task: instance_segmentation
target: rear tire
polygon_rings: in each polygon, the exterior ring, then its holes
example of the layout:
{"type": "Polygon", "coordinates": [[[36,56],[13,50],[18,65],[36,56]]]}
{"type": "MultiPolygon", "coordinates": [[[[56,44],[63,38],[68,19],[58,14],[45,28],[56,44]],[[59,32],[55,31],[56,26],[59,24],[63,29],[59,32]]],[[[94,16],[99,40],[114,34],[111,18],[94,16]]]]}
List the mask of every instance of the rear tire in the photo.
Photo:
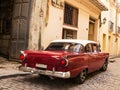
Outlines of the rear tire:
{"type": "Polygon", "coordinates": [[[79,75],[74,79],[76,83],[81,84],[85,81],[87,73],[87,72],[88,71],[85,70],[81,71],[79,75]]]}
{"type": "Polygon", "coordinates": [[[108,66],[108,61],[106,60],[100,70],[102,71],[106,71],[108,66]]]}

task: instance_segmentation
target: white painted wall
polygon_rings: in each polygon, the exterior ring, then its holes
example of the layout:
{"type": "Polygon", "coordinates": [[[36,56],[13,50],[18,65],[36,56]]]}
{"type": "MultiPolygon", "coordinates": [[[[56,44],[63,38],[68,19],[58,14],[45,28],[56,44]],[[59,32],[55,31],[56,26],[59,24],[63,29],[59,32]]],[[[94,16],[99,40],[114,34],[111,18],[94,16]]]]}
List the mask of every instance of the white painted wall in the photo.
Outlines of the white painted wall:
{"type": "Polygon", "coordinates": [[[63,18],[63,9],[59,9],[52,6],[50,6],[49,11],[49,18],[47,27],[42,31],[42,42],[41,42],[44,47],[48,46],[49,43],[53,40],[57,39],[61,39],[62,37],[62,32],[63,18]]]}
{"type": "MultiPolygon", "coordinates": [[[[86,39],[87,41],[88,37],[89,22],[89,18],[91,15],[94,19],[98,19],[100,12],[100,10],[94,7],[88,8],[92,5],[88,6],[87,4],[87,7],[85,6],[81,3],[79,3],[73,0],[66,0],[64,1],[77,8],[78,8],[79,12],[78,19],[78,28],[73,27],[64,25],[63,23],[64,17],[64,9],[57,8],[53,6],[50,3],[49,10],[49,18],[47,27],[42,31],[42,40],[41,42],[43,47],[46,48],[51,41],[57,39],[62,39],[62,32],[63,28],[74,30],[78,31],[77,32],[77,39],[86,39]]],[[[98,30],[97,27],[96,30],[98,30]]]]}
{"type": "MultiPolygon", "coordinates": [[[[63,28],[67,28],[69,29],[76,30],[77,32],[77,39],[88,39],[89,20],[89,17],[92,17],[97,20],[99,16],[100,12],[100,10],[92,4],[90,2],[86,1],[83,2],[82,0],[62,0],[64,1],[77,8],[78,8],[79,12],[78,19],[78,28],[76,27],[67,26],[63,24],[64,16],[64,8],[59,8],[52,6],[51,2],[50,1],[49,8],[49,13],[48,24],[46,26],[42,26],[44,25],[45,16],[44,14],[43,19],[40,19],[43,17],[40,17],[41,3],[42,0],[33,0],[34,2],[33,4],[31,17],[30,21],[30,25],[29,42],[29,48],[27,49],[37,50],[39,49],[40,39],[40,32],[41,34],[41,44],[45,49],[51,41],[57,39],[61,39],[62,37],[62,32],[63,28]],[[84,4],[86,5],[83,5],[84,4]]],[[[45,12],[46,12],[44,8],[45,3],[42,3],[43,8],[42,6],[42,8],[45,15],[45,12]]],[[[95,29],[98,30],[98,28],[95,29]]]]}
{"type": "Polygon", "coordinates": [[[88,35],[89,23],[89,13],[84,12],[83,10],[79,10],[79,17],[78,22],[78,26],[79,30],[78,28],[78,34],[77,32],[78,39],[86,39],[87,40],[88,39],[88,35]]]}

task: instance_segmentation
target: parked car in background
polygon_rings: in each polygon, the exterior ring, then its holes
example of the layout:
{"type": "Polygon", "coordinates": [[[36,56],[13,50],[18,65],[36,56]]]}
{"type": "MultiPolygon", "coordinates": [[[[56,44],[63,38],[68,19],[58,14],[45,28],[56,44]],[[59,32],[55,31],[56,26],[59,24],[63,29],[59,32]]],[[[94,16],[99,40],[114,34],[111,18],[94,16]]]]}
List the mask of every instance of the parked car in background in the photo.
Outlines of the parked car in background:
{"type": "Polygon", "coordinates": [[[78,83],[82,83],[85,81],[86,77],[86,75],[97,70],[99,70],[106,71],[108,64],[109,53],[103,53],[101,52],[99,47],[96,42],[87,40],[81,40],[67,39],[64,39],[60,40],[56,40],[52,41],[46,49],[42,51],[33,51],[27,50],[21,51],[20,60],[22,60],[22,66],[19,68],[22,69],[24,71],[33,72],[37,73],[41,75],[45,75],[50,77],[67,78],[72,78],[78,83]]]}

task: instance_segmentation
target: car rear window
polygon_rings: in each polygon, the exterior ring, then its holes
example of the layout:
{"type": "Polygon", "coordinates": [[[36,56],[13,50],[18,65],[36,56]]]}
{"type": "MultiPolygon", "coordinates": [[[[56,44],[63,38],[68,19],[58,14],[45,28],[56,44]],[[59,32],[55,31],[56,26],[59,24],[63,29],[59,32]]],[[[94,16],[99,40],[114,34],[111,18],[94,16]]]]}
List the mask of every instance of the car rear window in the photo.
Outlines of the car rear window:
{"type": "Polygon", "coordinates": [[[63,50],[73,52],[83,52],[84,48],[81,44],[75,43],[52,43],[45,49],[48,50],[63,50]]]}

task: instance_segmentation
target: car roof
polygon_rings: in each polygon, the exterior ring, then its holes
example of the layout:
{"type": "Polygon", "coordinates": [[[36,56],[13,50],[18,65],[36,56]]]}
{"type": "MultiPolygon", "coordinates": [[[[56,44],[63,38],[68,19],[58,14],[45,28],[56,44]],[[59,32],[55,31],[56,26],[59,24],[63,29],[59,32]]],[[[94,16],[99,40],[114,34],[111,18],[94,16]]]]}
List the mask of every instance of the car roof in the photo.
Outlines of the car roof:
{"type": "Polygon", "coordinates": [[[89,43],[91,43],[98,44],[94,41],[88,40],[84,40],[72,39],[61,39],[57,40],[52,41],[52,43],[57,42],[65,43],[63,42],[70,43],[74,43],[83,44],[81,45],[85,46],[89,43]]]}

